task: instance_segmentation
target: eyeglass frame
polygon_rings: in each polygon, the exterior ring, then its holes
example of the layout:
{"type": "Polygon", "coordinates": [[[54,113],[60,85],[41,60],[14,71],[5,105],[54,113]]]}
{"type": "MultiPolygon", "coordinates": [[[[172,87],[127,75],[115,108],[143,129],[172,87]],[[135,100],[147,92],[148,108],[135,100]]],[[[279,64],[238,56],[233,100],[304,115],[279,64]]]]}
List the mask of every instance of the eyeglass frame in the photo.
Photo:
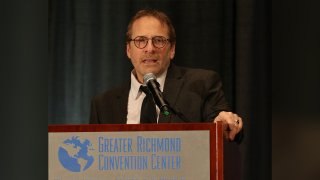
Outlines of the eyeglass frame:
{"type": "Polygon", "coordinates": [[[163,36],[154,36],[150,38],[149,38],[145,36],[136,36],[138,37],[128,39],[129,42],[133,41],[134,45],[139,49],[144,49],[148,44],[150,39],[151,41],[153,46],[159,49],[163,48],[167,45],[168,41],[169,43],[171,42],[170,39],[163,36]],[[144,39],[148,41],[147,42],[144,47],[138,47],[136,43],[136,39],[140,37],[141,39],[141,37],[146,38],[144,39]],[[164,45],[161,47],[156,46],[154,42],[154,38],[158,38],[156,37],[160,37],[164,39],[165,41],[164,45]]]}

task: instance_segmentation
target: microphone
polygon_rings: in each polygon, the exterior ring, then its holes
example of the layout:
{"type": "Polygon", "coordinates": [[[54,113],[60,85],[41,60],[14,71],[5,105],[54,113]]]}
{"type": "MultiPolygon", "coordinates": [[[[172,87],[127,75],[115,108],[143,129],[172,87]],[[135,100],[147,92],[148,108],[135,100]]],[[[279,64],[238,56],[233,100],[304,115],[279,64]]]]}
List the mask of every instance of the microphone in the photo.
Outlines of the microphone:
{"type": "Polygon", "coordinates": [[[156,79],[156,76],[152,73],[148,73],[143,76],[144,81],[144,85],[146,85],[151,93],[153,97],[155,103],[159,108],[161,112],[162,113],[167,116],[170,115],[170,110],[169,112],[170,107],[169,106],[164,100],[162,96],[162,93],[159,88],[159,84],[156,79]]]}

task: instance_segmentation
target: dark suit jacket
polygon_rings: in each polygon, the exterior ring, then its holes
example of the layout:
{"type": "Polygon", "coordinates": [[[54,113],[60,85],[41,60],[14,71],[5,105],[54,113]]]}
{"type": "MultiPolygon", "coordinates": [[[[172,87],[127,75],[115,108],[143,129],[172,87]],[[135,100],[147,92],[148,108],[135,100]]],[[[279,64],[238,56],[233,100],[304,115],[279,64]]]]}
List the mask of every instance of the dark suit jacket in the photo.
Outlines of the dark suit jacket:
{"type": "MultiPolygon", "coordinates": [[[[180,67],[171,64],[168,70],[164,88],[163,96],[172,108],[180,112],[191,122],[211,122],[217,116],[220,111],[230,111],[222,89],[222,86],[219,75],[213,71],[180,67]]],[[[92,101],[90,123],[93,124],[101,123],[106,124],[125,124],[127,120],[127,106],[130,87],[130,81],[120,86],[95,97],[92,101]]],[[[238,143],[224,143],[224,176],[226,180],[230,180],[241,179],[241,158],[239,149],[237,145],[242,141],[243,135],[243,130],[237,134],[234,141],[238,143]]],[[[178,116],[166,117],[160,113],[159,123],[172,122],[183,122],[178,116]]]]}
{"type": "MultiPolygon", "coordinates": [[[[164,98],[174,110],[184,115],[189,122],[210,122],[217,116],[220,111],[230,111],[222,89],[222,84],[219,76],[216,72],[207,70],[187,68],[177,66],[171,63],[170,67],[168,69],[164,87],[163,96],[164,98]]],[[[127,120],[127,108],[130,85],[130,81],[121,86],[110,90],[93,98],[91,106],[90,124],[125,124],[127,120]]],[[[160,113],[159,123],[178,122],[185,122],[179,117],[174,115],[172,116],[165,116],[160,113]]]]}

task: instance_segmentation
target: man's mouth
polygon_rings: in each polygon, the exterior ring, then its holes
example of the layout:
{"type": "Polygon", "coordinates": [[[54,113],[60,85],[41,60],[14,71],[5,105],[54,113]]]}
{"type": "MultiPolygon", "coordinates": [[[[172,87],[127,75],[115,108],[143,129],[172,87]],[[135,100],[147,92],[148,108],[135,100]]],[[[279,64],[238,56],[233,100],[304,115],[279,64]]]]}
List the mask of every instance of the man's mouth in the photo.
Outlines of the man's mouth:
{"type": "Polygon", "coordinates": [[[149,64],[155,63],[159,60],[152,58],[146,58],[148,59],[144,59],[143,58],[142,63],[149,64]]]}

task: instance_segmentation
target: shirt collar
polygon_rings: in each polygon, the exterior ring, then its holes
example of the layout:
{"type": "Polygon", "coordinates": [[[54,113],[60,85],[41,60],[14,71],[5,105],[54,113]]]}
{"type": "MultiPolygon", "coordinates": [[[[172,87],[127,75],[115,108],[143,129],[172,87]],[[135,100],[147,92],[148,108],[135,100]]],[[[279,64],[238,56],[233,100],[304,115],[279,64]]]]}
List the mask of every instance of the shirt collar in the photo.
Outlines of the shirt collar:
{"type": "MultiPolygon", "coordinates": [[[[136,78],[134,70],[132,70],[131,73],[131,85],[130,92],[131,90],[133,94],[135,98],[135,99],[139,98],[139,96],[143,93],[140,90],[140,86],[144,84],[141,84],[136,78]]],[[[156,78],[157,82],[160,84],[160,88],[161,92],[163,92],[165,80],[167,73],[167,68],[161,75],[156,78]]]]}

